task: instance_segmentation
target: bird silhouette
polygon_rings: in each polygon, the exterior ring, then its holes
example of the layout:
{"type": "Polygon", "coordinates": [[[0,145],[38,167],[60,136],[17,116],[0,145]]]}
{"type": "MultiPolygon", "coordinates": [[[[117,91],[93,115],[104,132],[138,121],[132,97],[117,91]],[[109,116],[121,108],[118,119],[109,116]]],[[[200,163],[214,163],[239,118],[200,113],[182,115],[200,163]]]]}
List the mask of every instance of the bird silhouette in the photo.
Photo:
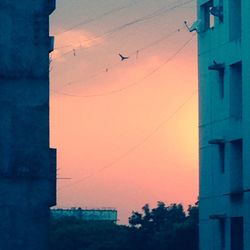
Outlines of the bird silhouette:
{"type": "Polygon", "coordinates": [[[121,59],[121,61],[129,59],[129,57],[128,56],[124,56],[121,54],[119,54],[119,55],[121,59]]]}

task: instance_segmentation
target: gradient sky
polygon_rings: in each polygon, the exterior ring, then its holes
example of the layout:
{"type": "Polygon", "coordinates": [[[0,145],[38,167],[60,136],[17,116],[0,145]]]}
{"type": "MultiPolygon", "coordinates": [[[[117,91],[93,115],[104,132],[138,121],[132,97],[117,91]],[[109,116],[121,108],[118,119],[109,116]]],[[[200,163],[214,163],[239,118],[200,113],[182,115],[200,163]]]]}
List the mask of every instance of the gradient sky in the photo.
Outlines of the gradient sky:
{"type": "Polygon", "coordinates": [[[139,210],[146,202],[155,207],[157,200],[168,203],[180,202],[186,205],[192,204],[197,200],[198,190],[198,110],[196,38],[184,28],[183,21],[187,20],[191,24],[195,19],[195,1],[179,6],[188,0],[57,0],[57,8],[51,19],[51,33],[56,39],[55,50],[52,55],[51,72],[51,146],[58,148],[58,178],[73,178],[69,180],[58,179],[58,207],[86,207],[90,208],[113,207],[117,208],[120,222],[125,224],[132,210],[139,210]],[[130,56],[129,60],[121,62],[118,53],[130,56]]]}

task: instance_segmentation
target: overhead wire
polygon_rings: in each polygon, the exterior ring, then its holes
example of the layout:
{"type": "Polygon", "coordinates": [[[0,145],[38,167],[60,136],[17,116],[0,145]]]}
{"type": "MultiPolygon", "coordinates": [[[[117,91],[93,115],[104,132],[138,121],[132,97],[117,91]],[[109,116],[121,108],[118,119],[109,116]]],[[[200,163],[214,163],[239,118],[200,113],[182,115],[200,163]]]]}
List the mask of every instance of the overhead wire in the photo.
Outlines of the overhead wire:
{"type": "MultiPolygon", "coordinates": [[[[84,48],[82,45],[83,43],[92,42],[107,36],[111,35],[124,29],[133,25],[150,20],[161,15],[169,12],[173,10],[188,4],[195,1],[196,0],[189,0],[175,5],[171,7],[160,8],[149,14],[145,15],[144,16],[116,27],[109,30],[92,38],[86,39],[81,42],[79,46],[75,47],[75,49],[80,50],[84,48]]],[[[57,57],[56,57],[52,60],[55,61],[67,55],[72,53],[72,50],[70,50],[57,57]]]]}
{"type": "MultiPolygon", "coordinates": [[[[153,18],[159,11],[162,11],[162,8],[161,8],[157,10],[150,14],[149,14],[137,19],[130,22],[128,22],[117,27],[111,29],[101,34],[94,36],[94,37],[83,40],[78,47],[75,48],[80,49],[82,48],[82,44],[89,42],[92,42],[107,36],[112,34],[125,28],[132,25],[142,21],[145,19],[145,20],[153,18]]],[[[55,60],[64,56],[70,53],[71,53],[71,49],[70,51],[66,52],[63,54],[59,56],[54,59],[55,60]]],[[[70,47],[70,45],[67,45],[67,47],[70,47]]],[[[68,31],[72,30],[73,29],[69,29],[68,31]]],[[[71,45],[71,47],[75,47],[73,46],[71,45]]]]}
{"type": "Polygon", "coordinates": [[[105,92],[101,93],[94,94],[90,94],[80,95],[68,93],[62,91],[54,90],[56,89],[51,89],[52,92],[56,94],[66,96],[73,97],[84,98],[99,97],[106,96],[118,93],[130,88],[140,83],[150,77],[168,63],[172,60],[193,40],[194,34],[185,42],[185,43],[166,60],[160,65],[154,69],[150,71],[150,72],[140,79],[131,83],[130,84],[120,88],[105,92]]]}
{"type": "MultiPolygon", "coordinates": [[[[180,32],[183,28],[179,28],[175,30],[150,43],[147,45],[127,54],[130,58],[135,55],[136,57],[136,59],[138,59],[138,55],[143,51],[154,46],[180,32]]],[[[122,61],[119,61],[119,62],[105,67],[98,71],[88,77],[84,79],[71,81],[64,84],[64,86],[69,85],[76,83],[84,82],[85,83],[101,74],[109,72],[112,69],[116,67],[122,63],[122,61]]]]}
{"type": "Polygon", "coordinates": [[[115,8],[112,9],[105,12],[101,14],[96,17],[87,19],[87,20],[82,21],[64,30],[55,34],[55,36],[59,36],[63,34],[68,32],[77,28],[85,25],[91,23],[100,19],[116,12],[118,12],[128,8],[144,0],[138,0],[134,2],[127,5],[115,8]]]}
{"type": "MultiPolygon", "coordinates": [[[[165,119],[148,134],[145,138],[125,152],[109,163],[105,165],[94,173],[91,174],[75,182],[61,188],[59,190],[73,186],[78,184],[88,179],[93,177],[97,174],[113,166],[117,163],[122,160],[149,141],[166,123],[170,120],[187,104],[197,91],[196,89],[187,99],[183,102],[165,119]]],[[[74,97],[93,97],[104,96],[120,92],[129,88],[141,82],[149,77],[159,70],[166,64],[172,60],[190,43],[194,36],[194,35],[189,39],[174,53],[158,67],[152,70],[141,79],[121,88],[107,92],[98,94],[82,95],[77,95],[60,92],[56,90],[50,90],[57,94],[74,97]]],[[[139,22],[144,21],[138,19],[133,22],[127,23],[119,27],[113,29],[113,31],[109,31],[101,35],[108,35],[118,31],[121,29],[125,28],[139,22]]],[[[153,46],[153,43],[157,44],[165,38],[161,38],[147,46],[153,46]]],[[[149,15],[145,20],[153,18],[153,15],[157,15],[157,12],[150,17],[149,15]]],[[[185,4],[189,3],[195,0],[185,1],[185,4]]],[[[180,5],[171,8],[176,8],[182,6],[180,5]]],[[[161,10],[158,14],[163,12],[161,10]]],[[[138,49],[137,51],[134,53],[138,53],[138,49]]],[[[143,48],[139,50],[146,49],[143,48]]]]}
{"type": "Polygon", "coordinates": [[[167,122],[168,122],[185,106],[193,97],[197,92],[197,89],[195,89],[188,98],[187,98],[165,119],[160,123],[146,136],[140,142],[136,144],[128,150],[109,163],[105,165],[99,169],[95,172],[70,184],[59,189],[57,190],[59,191],[66,188],[69,188],[78,184],[85,181],[86,180],[94,177],[99,173],[103,172],[103,171],[112,167],[117,163],[124,159],[136,150],[148,142],[161,128],[165,126],[167,122]]]}

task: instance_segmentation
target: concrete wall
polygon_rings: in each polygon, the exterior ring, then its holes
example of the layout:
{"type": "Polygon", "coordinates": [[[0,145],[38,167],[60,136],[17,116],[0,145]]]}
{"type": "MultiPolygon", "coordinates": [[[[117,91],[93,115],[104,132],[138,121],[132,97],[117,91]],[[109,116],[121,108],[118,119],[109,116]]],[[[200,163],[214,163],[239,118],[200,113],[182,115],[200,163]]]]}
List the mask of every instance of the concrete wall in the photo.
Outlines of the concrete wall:
{"type": "Polygon", "coordinates": [[[199,87],[200,91],[199,104],[200,148],[200,194],[199,198],[200,210],[200,250],[214,250],[231,249],[232,236],[231,233],[231,218],[234,217],[242,216],[244,220],[244,231],[243,235],[244,241],[244,250],[250,250],[250,195],[249,191],[250,185],[250,97],[250,72],[249,68],[250,62],[250,0],[214,0],[212,5],[216,6],[223,5],[223,21],[216,17],[214,26],[204,30],[204,6],[210,1],[204,0],[198,0],[198,19],[202,20],[201,29],[198,35],[199,53],[199,87]],[[222,97],[220,91],[220,78],[218,70],[208,70],[209,66],[213,66],[220,63],[224,64],[224,96],[222,97]],[[235,63],[242,62],[242,80],[235,76],[235,63]],[[223,143],[224,151],[224,172],[221,168],[221,153],[220,148],[223,143]],[[240,138],[242,141],[242,156],[239,152],[239,148],[237,143],[240,138]],[[241,2],[241,15],[238,7],[241,2]],[[222,144],[217,142],[222,139],[222,144]],[[242,108],[242,112],[238,111],[242,108]],[[224,227],[225,234],[222,229],[224,227]],[[225,223],[224,226],[220,223],[225,223]]]}
{"type": "Polygon", "coordinates": [[[35,1],[29,0],[1,0],[0,5],[0,110],[1,117],[0,122],[0,228],[0,248],[7,250],[21,249],[30,250],[43,250],[48,249],[48,235],[49,207],[55,205],[56,163],[56,151],[49,148],[49,53],[50,49],[49,26],[49,15],[54,9],[55,2],[51,0],[39,0],[35,1]]]}

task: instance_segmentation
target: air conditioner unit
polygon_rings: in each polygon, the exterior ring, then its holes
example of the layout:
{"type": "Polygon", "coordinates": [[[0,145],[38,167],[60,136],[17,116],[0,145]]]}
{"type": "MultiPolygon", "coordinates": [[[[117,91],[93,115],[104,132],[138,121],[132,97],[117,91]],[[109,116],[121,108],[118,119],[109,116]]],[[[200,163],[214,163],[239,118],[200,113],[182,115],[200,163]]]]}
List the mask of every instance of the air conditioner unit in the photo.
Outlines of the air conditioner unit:
{"type": "Polygon", "coordinates": [[[212,7],[210,10],[210,14],[214,16],[219,18],[220,21],[223,21],[223,7],[221,6],[215,6],[217,7],[212,7]]]}

